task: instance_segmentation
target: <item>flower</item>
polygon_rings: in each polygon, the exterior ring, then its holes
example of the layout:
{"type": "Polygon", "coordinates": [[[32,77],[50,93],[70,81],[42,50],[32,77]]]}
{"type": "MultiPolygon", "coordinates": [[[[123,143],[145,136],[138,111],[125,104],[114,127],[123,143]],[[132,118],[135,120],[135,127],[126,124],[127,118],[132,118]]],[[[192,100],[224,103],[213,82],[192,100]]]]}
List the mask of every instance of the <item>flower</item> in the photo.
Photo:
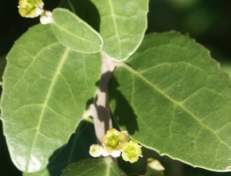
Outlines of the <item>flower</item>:
{"type": "Polygon", "coordinates": [[[118,148],[119,142],[119,136],[120,132],[115,129],[110,129],[110,131],[109,129],[103,139],[103,145],[109,150],[114,150],[118,148]]]}
{"type": "Polygon", "coordinates": [[[107,151],[111,152],[113,151],[122,149],[122,148],[126,142],[128,142],[129,139],[128,136],[127,132],[122,131],[122,132],[119,131],[113,128],[109,130],[108,130],[106,134],[103,139],[103,145],[107,151]]]}
{"type": "Polygon", "coordinates": [[[30,18],[34,18],[40,16],[43,12],[44,2],[41,0],[19,0],[19,6],[18,4],[19,14],[23,17],[30,18]]]}
{"type": "Polygon", "coordinates": [[[133,163],[137,161],[138,161],[139,157],[143,156],[142,155],[142,153],[141,146],[137,143],[135,142],[130,140],[126,131],[119,131],[113,128],[109,130],[108,130],[103,139],[102,145],[94,144],[91,146],[89,152],[91,156],[96,157],[105,156],[103,157],[110,156],[116,158],[121,156],[122,153],[122,158],[126,161],[133,163]]]}
{"type": "Polygon", "coordinates": [[[127,161],[131,163],[137,162],[139,159],[139,157],[142,157],[142,153],[141,146],[137,143],[133,141],[129,141],[124,147],[122,151],[122,156],[123,160],[127,161]]]}

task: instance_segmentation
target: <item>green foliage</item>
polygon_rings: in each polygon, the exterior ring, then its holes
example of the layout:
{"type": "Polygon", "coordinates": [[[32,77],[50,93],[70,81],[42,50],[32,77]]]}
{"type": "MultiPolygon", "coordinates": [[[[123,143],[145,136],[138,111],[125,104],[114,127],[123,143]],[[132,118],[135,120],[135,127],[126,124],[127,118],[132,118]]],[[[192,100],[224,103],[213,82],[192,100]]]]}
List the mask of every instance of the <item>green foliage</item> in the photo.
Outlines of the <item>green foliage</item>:
{"type": "Polygon", "coordinates": [[[69,11],[59,8],[61,9],[56,9],[53,11],[53,15],[54,23],[52,23],[52,27],[54,35],[56,36],[60,43],[67,47],[68,47],[78,52],[85,53],[97,53],[101,50],[103,43],[101,38],[98,33],[97,33],[87,24],[75,15],[69,11]]]}
{"type": "Polygon", "coordinates": [[[103,158],[105,159],[94,159],[84,160],[71,165],[65,169],[62,175],[63,176],[73,176],[75,175],[88,176],[92,175],[97,176],[124,176],[124,173],[122,173],[112,159],[108,158],[103,158]]]}
{"type": "Polygon", "coordinates": [[[96,138],[94,134],[94,128],[93,124],[90,123],[85,121],[82,121],[79,125],[76,131],[71,137],[68,143],[53,154],[46,169],[43,170],[39,172],[33,173],[26,173],[22,176],[56,176],[60,175],[63,169],[70,164],[74,162],[78,162],[89,157],[88,149],[92,143],[96,143],[96,138]]]}
{"type": "MultiPolygon", "coordinates": [[[[178,160],[193,166],[215,171],[230,171],[231,140],[229,136],[231,129],[230,119],[231,109],[231,83],[230,78],[211,57],[208,51],[191,39],[175,32],[148,35],[143,42],[143,38],[147,27],[148,0],[138,0],[134,1],[122,0],[91,0],[99,12],[100,22],[100,34],[82,19],[75,14],[77,5],[75,1],[69,0],[68,4],[73,12],[61,8],[53,9],[51,25],[37,25],[26,32],[14,45],[7,57],[7,64],[3,78],[3,93],[1,99],[1,108],[3,125],[8,147],[12,160],[18,169],[24,172],[24,176],[43,176],[104,175],[108,176],[125,175],[121,168],[117,166],[115,159],[107,158],[91,159],[88,153],[90,146],[96,143],[95,131],[101,130],[95,123],[95,130],[92,124],[83,120],[90,104],[100,99],[98,91],[105,91],[106,85],[97,88],[100,77],[105,78],[107,74],[112,75],[109,88],[109,95],[114,125],[121,129],[125,129],[132,140],[126,144],[122,159],[126,161],[135,162],[142,156],[141,146],[178,160]],[[108,66],[104,75],[100,75],[100,69],[103,64],[108,66]],[[117,68],[111,73],[110,66],[110,62],[117,68]]],[[[106,123],[97,111],[96,115],[92,112],[93,123],[97,117],[102,123],[106,123]]],[[[101,143],[105,147],[113,142],[110,137],[106,143],[101,143]]],[[[102,106],[96,106],[97,110],[108,109],[102,106]]],[[[118,143],[113,135],[112,140],[118,143]]],[[[108,121],[113,121],[108,116],[108,121]]]]}
{"type": "Polygon", "coordinates": [[[119,125],[129,131],[133,138],[141,142],[143,145],[156,150],[160,153],[185,162],[197,167],[219,171],[229,170],[231,149],[231,142],[228,136],[231,127],[230,125],[231,85],[229,77],[218,66],[212,58],[208,55],[208,51],[190,39],[174,32],[159,34],[149,35],[140,49],[127,63],[120,64],[116,71],[114,82],[111,87],[111,96],[115,99],[114,114],[119,125]],[[129,115],[126,113],[132,111],[129,115]]]}
{"type": "Polygon", "coordinates": [[[94,96],[96,88],[95,83],[99,79],[100,63],[99,54],[90,55],[76,52],[61,45],[56,39],[47,26],[39,26],[34,27],[21,38],[17,42],[9,54],[7,60],[7,65],[3,80],[2,113],[5,133],[11,156],[16,166],[23,171],[32,172],[38,171],[46,167],[50,155],[58,148],[67,142],[68,139],[79,123],[86,106],[87,100],[94,96]],[[31,46],[31,40],[34,42],[31,46]]]}
{"type": "Polygon", "coordinates": [[[104,51],[114,58],[120,60],[125,60],[134,53],[137,48],[140,44],[142,40],[147,27],[147,17],[146,17],[148,10],[148,0],[138,0],[134,1],[122,0],[91,0],[97,7],[100,13],[100,32],[104,40],[104,51]]]}

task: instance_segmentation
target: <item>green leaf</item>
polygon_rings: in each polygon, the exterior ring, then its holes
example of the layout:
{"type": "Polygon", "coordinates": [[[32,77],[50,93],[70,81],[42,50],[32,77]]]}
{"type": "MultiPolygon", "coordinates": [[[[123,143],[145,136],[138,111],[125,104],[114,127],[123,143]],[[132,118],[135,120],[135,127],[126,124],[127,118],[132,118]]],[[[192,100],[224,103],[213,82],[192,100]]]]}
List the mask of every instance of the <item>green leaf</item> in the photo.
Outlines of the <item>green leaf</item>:
{"type": "Polygon", "coordinates": [[[134,53],[140,44],[144,36],[147,26],[148,0],[91,0],[95,4],[99,11],[100,12],[101,20],[100,28],[101,34],[104,40],[104,49],[107,54],[116,59],[121,60],[125,60],[134,53]]]}
{"type": "Polygon", "coordinates": [[[89,24],[95,29],[98,31],[100,22],[100,19],[98,11],[94,4],[90,1],[92,0],[62,0],[59,4],[59,6],[70,10],[71,11],[76,14],[83,20],[89,24]]]}
{"type": "Polygon", "coordinates": [[[229,62],[223,62],[221,65],[223,70],[230,75],[228,76],[231,76],[231,63],[229,62]]]}
{"type": "Polygon", "coordinates": [[[62,9],[63,8],[58,8],[53,11],[53,18],[54,22],[52,24],[53,33],[57,38],[63,45],[72,49],[78,52],[85,53],[95,53],[99,52],[102,48],[103,42],[99,34],[85,22],[73,13],[68,10],[62,9]]]}
{"type": "Polygon", "coordinates": [[[79,162],[69,165],[64,171],[62,175],[63,176],[76,176],[74,175],[89,176],[125,176],[125,175],[117,166],[112,159],[108,158],[103,158],[105,159],[93,159],[83,160],[79,162]]]}
{"type": "Polygon", "coordinates": [[[4,56],[0,56],[0,77],[1,75],[0,81],[2,81],[2,77],[6,63],[6,56],[2,55],[4,56]]]}
{"type": "Polygon", "coordinates": [[[231,140],[230,136],[231,128],[231,84],[229,76],[221,70],[218,64],[212,59],[207,50],[189,38],[174,32],[149,35],[137,53],[126,63],[121,63],[116,71],[114,81],[111,82],[111,102],[115,119],[121,127],[127,129],[132,137],[143,145],[160,153],[189,164],[193,166],[216,171],[230,171],[231,161],[231,140]]]}
{"type": "Polygon", "coordinates": [[[81,121],[81,122],[76,131],[72,136],[68,144],[63,147],[57,152],[53,154],[46,169],[41,172],[35,173],[24,173],[24,176],[60,176],[63,169],[70,164],[74,162],[80,161],[81,159],[85,159],[90,157],[89,154],[89,149],[92,144],[97,143],[96,137],[94,133],[94,126],[93,124],[86,121],[81,121]]]}
{"type": "Polygon", "coordinates": [[[39,172],[33,173],[23,173],[23,176],[50,176],[49,170],[46,169],[39,172]]]}
{"type": "Polygon", "coordinates": [[[79,53],[64,47],[55,38],[47,25],[39,25],[31,29],[18,40],[10,52],[7,58],[7,66],[3,78],[3,95],[1,101],[4,131],[11,157],[15,165],[21,170],[27,172],[34,172],[39,171],[45,168],[52,153],[67,142],[71,134],[76,128],[81,120],[80,118],[85,109],[87,100],[94,96],[96,89],[95,85],[100,75],[100,58],[99,54],[90,55],[79,53]]]}

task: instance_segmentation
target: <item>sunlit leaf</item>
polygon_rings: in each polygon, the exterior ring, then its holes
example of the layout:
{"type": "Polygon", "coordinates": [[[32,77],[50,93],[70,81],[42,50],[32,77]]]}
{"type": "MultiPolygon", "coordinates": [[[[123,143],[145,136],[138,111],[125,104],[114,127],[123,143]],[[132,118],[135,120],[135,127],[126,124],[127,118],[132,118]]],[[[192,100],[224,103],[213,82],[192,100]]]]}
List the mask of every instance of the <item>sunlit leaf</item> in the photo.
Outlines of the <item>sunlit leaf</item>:
{"type": "Polygon", "coordinates": [[[3,94],[1,102],[4,131],[11,157],[14,163],[20,170],[28,172],[35,172],[43,169],[47,166],[49,158],[58,148],[65,144],[78,125],[81,117],[86,107],[87,100],[94,96],[96,88],[96,83],[99,78],[100,70],[100,58],[99,54],[92,55],[79,53],[63,46],[57,40],[50,30],[49,26],[39,25],[31,29],[18,40],[7,57],[7,66],[3,78],[3,94]]]}
{"type": "Polygon", "coordinates": [[[121,127],[127,129],[132,137],[148,148],[156,150],[162,155],[167,155],[173,158],[194,166],[216,171],[229,171],[231,163],[231,139],[230,135],[231,129],[231,84],[229,76],[221,70],[218,64],[212,59],[207,50],[189,38],[174,32],[149,35],[137,53],[126,63],[121,63],[116,71],[114,80],[111,85],[112,102],[114,108],[113,113],[116,120],[121,127]]]}
{"type": "Polygon", "coordinates": [[[58,8],[53,11],[53,18],[54,22],[52,24],[53,33],[57,38],[63,45],[72,49],[78,52],[85,53],[95,53],[99,52],[102,48],[103,42],[99,34],[95,31],[85,22],[73,13],[68,10],[60,8],[58,8]]]}
{"type": "Polygon", "coordinates": [[[125,60],[134,53],[140,44],[144,36],[147,26],[148,0],[92,0],[98,9],[100,13],[101,20],[100,21],[100,32],[104,40],[104,49],[107,54],[116,59],[121,60],[125,60]]]}

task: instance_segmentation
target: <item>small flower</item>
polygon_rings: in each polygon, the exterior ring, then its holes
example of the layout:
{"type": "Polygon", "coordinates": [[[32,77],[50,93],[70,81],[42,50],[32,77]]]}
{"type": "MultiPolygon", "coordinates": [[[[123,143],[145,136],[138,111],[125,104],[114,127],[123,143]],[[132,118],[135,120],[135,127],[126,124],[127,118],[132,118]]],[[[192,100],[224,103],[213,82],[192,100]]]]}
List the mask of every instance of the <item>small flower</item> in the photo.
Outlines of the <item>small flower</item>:
{"type": "Polygon", "coordinates": [[[109,129],[103,139],[103,145],[109,150],[116,150],[118,148],[119,142],[119,136],[120,132],[115,129],[110,129],[110,131],[109,129]]]}
{"type": "Polygon", "coordinates": [[[40,16],[43,12],[44,4],[42,0],[19,0],[19,6],[18,4],[19,14],[23,17],[30,18],[34,18],[40,16]]]}
{"type": "Polygon", "coordinates": [[[106,134],[103,139],[103,144],[107,151],[111,152],[113,151],[122,149],[122,148],[127,141],[128,143],[129,137],[128,139],[128,135],[127,133],[123,131],[121,132],[113,128],[109,130],[108,130],[106,134]]]}
{"type": "Polygon", "coordinates": [[[122,158],[126,161],[133,163],[137,161],[138,161],[139,157],[142,157],[142,153],[141,146],[135,142],[131,141],[130,140],[126,131],[119,131],[113,128],[109,130],[108,130],[106,134],[103,139],[102,146],[100,145],[94,144],[90,147],[90,151],[89,152],[91,156],[96,157],[105,156],[103,157],[110,156],[111,156],[115,158],[120,157],[122,153],[122,158]]]}
{"type": "Polygon", "coordinates": [[[141,147],[138,143],[131,141],[129,141],[124,147],[122,151],[122,156],[123,160],[127,161],[131,163],[134,163],[138,161],[140,156],[141,158],[142,156],[142,152],[141,147]]]}

